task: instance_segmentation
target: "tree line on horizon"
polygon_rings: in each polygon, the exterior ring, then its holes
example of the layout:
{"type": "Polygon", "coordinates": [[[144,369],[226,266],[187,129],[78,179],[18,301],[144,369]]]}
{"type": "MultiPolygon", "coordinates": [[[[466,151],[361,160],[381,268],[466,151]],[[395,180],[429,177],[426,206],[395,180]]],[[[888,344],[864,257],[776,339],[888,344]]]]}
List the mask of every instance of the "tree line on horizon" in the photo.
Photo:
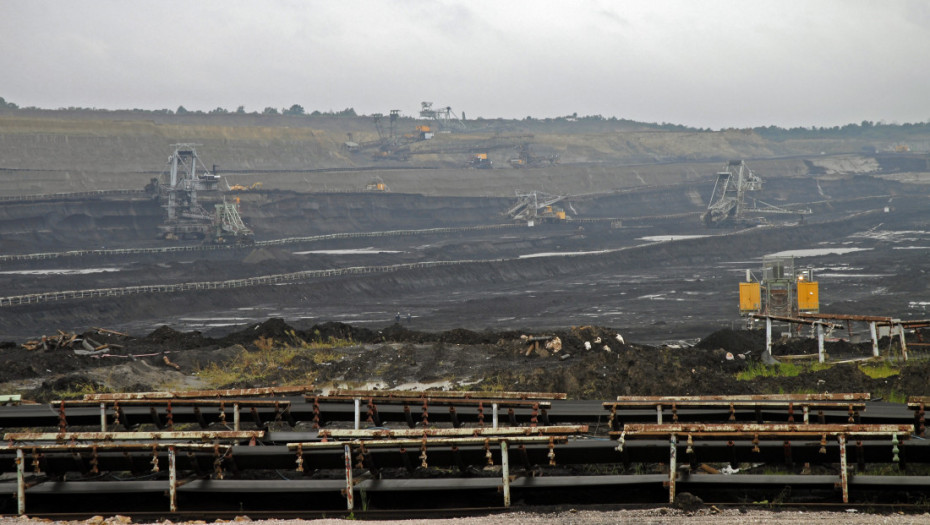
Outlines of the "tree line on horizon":
{"type": "MultiPolygon", "coordinates": [[[[731,131],[750,130],[767,139],[777,141],[792,139],[837,138],[886,138],[890,135],[897,136],[919,133],[930,133],[930,118],[929,121],[898,124],[864,120],[859,123],[851,123],[840,126],[782,127],[773,125],[748,128],[722,128],[718,131],[731,131]]],[[[359,115],[351,106],[342,110],[314,111],[308,113],[302,105],[294,104],[289,107],[280,109],[269,106],[260,111],[247,112],[242,104],[232,111],[220,106],[208,111],[190,110],[181,105],[175,110],[167,109],[152,110],[136,108],[127,111],[131,112],[170,115],[248,115],[314,117],[365,117],[369,115],[359,115]]],[[[671,123],[650,123],[597,115],[580,116],[574,113],[566,116],[539,118],[528,116],[521,120],[528,122],[590,122],[594,121],[615,122],[644,125],[661,131],[713,132],[712,128],[703,128],[671,123]]],[[[0,110],[49,110],[32,106],[21,107],[0,97],[0,110]]],[[[80,111],[99,112],[122,111],[95,108],[77,107],[68,107],[50,111],[80,111]]],[[[517,119],[488,119],[477,117],[478,121],[493,120],[504,121],[517,119]]]]}

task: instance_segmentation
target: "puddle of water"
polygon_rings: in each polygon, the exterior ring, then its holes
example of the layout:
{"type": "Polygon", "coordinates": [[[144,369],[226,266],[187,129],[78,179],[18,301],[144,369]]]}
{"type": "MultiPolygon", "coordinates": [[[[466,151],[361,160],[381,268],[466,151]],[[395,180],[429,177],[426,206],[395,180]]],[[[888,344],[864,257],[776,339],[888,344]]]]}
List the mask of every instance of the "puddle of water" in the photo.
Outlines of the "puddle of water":
{"type": "Polygon", "coordinates": [[[787,250],[771,254],[768,256],[791,257],[795,257],[799,258],[804,257],[811,257],[829,255],[839,255],[856,252],[872,250],[869,248],[842,248],[834,247],[832,248],[798,249],[796,250],[787,250]]]}
{"type": "Polygon", "coordinates": [[[607,253],[607,250],[598,250],[596,251],[589,251],[567,252],[542,252],[533,254],[529,254],[521,255],[518,258],[522,259],[544,257],[571,256],[593,254],[600,254],[607,253]]]}
{"type": "Polygon", "coordinates": [[[838,273],[834,273],[824,272],[822,273],[815,273],[815,277],[821,277],[844,278],[874,278],[889,277],[895,274],[858,274],[838,273]]]}
{"type": "Polygon", "coordinates": [[[878,230],[874,231],[868,231],[856,233],[850,236],[856,238],[862,238],[871,239],[889,242],[894,242],[917,241],[919,237],[930,235],[930,232],[918,230],[888,231],[887,230],[878,230]]]}
{"type": "Polygon", "coordinates": [[[658,235],[656,236],[649,236],[637,238],[637,240],[641,240],[651,242],[662,242],[682,240],[702,238],[710,237],[710,235],[658,235]]]}
{"type": "Polygon", "coordinates": [[[402,253],[402,251],[392,250],[384,250],[372,248],[362,248],[358,249],[340,249],[320,250],[316,250],[292,252],[295,255],[321,254],[326,255],[344,255],[367,254],[379,254],[402,253]]]}
{"type": "Polygon", "coordinates": [[[97,273],[108,273],[121,271],[121,268],[114,268],[94,268],[72,269],[48,269],[26,270],[18,270],[0,271],[0,274],[14,275],[83,275],[97,273]]]}

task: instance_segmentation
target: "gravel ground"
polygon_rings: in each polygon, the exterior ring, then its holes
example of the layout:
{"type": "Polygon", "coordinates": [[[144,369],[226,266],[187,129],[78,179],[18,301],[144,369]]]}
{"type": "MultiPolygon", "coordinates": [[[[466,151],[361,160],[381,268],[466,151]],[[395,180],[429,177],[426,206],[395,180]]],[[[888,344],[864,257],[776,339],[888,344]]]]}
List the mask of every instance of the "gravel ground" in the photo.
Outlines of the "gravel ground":
{"type": "MultiPolygon", "coordinates": [[[[731,523],[775,525],[779,524],[812,523],[855,525],[896,524],[930,524],[930,513],[915,515],[893,514],[865,514],[857,512],[815,512],[793,511],[774,512],[754,510],[746,511],[735,509],[704,509],[691,513],[665,508],[607,511],[580,511],[572,510],[555,513],[533,513],[519,512],[481,517],[446,519],[424,519],[381,521],[352,520],[351,523],[378,525],[396,524],[411,525],[476,525],[499,524],[533,524],[554,523],[570,525],[590,525],[632,523],[651,525],[671,524],[717,524],[721,522],[731,523]]],[[[54,523],[92,525],[124,525],[129,523],[128,518],[118,516],[104,520],[98,517],[76,522],[52,522],[40,519],[0,517],[0,525],[14,525],[36,523],[50,524],[54,523]]],[[[338,525],[347,523],[347,519],[322,519],[318,520],[265,520],[253,522],[259,525],[338,525]]],[[[247,518],[241,517],[227,523],[252,521],[247,518]]],[[[165,525],[171,521],[157,522],[165,525]]]]}

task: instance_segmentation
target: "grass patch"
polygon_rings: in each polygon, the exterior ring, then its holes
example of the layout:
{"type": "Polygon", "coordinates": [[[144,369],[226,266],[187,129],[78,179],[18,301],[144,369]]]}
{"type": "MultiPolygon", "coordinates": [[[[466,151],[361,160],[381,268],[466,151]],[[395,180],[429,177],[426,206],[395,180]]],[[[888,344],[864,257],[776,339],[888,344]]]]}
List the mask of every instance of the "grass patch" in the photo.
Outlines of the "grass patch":
{"type": "Polygon", "coordinates": [[[887,361],[881,361],[883,362],[864,364],[859,365],[859,370],[871,378],[876,379],[880,379],[894,376],[900,374],[900,369],[887,361]]]}
{"type": "Polygon", "coordinates": [[[877,396],[875,397],[881,397],[885,401],[893,403],[902,404],[906,404],[908,395],[907,393],[899,392],[894,390],[890,390],[884,391],[885,390],[876,392],[877,396]]]}
{"type": "Polygon", "coordinates": [[[243,349],[232,360],[222,363],[211,363],[199,369],[196,374],[213,388],[222,388],[243,383],[261,385],[287,385],[312,383],[317,377],[310,364],[316,365],[337,360],[339,356],[334,350],[338,347],[350,346],[356,343],[349,340],[338,340],[331,337],[325,340],[304,341],[290,330],[287,341],[280,341],[267,337],[260,337],[253,342],[254,350],[243,349]]]}
{"type": "Polygon", "coordinates": [[[784,363],[773,365],[767,365],[760,363],[752,363],[744,370],[738,373],[736,377],[738,381],[749,381],[761,377],[796,377],[802,372],[802,368],[792,363],[784,363]]]}

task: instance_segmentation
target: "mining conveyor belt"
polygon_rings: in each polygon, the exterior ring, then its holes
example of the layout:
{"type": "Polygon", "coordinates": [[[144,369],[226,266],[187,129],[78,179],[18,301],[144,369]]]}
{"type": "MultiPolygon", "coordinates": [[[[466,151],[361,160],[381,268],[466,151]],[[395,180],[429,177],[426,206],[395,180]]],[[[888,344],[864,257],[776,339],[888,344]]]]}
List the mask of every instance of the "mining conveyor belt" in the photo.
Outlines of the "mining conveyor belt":
{"type": "Polygon", "coordinates": [[[396,509],[509,507],[517,498],[525,504],[643,503],[664,504],[685,490],[712,502],[772,501],[917,505],[930,495],[930,443],[923,438],[925,398],[911,398],[906,405],[870,401],[868,394],[812,394],[765,396],[628,396],[606,401],[571,401],[550,393],[334,391],[323,394],[304,386],[224,391],[98,394],[40,405],[0,406],[4,440],[0,451],[0,512],[9,514],[96,513],[188,512],[275,513],[396,509]]]}
{"type": "Polygon", "coordinates": [[[256,247],[290,245],[341,239],[412,236],[506,229],[520,227],[516,224],[493,224],[463,227],[450,227],[408,230],[392,230],[372,232],[353,232],[297,237],[292,237],[259,241],[249,244],[196,244],[172,246],[106,249],[73,250],[61,252],[45,252],[26,254],[10,254],[0,255],[0,263],[7,262],[41,260],[74,257],[97,256],[115,257],[142,254],[162,254],[225,250],[251,250],[256,247]]]}

